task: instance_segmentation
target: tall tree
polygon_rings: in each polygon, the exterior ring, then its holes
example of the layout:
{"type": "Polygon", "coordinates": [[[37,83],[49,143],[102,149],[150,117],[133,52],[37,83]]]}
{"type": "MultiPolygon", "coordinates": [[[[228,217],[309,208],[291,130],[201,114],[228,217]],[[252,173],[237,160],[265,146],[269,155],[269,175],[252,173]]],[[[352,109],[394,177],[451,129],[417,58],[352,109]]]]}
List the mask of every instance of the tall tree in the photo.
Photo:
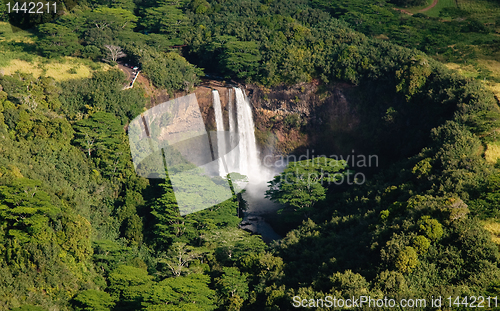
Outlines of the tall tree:
{"type": "Polygon", "coordinates": [[[168,278],[159,282],[143,294],[143,304],[144,310],[151,311],[175,311],[179,310],[202,311],[208,311],[215,310],[216,306],[214,300],[216,292],[209,288],[210,277],[200,274],[191,274],[187,276],[175,278],[168,278]]]}
{"type": "Polygon", "coordinates": [[[38,44],[38,48],[43,55],[50,58],[58,56],[68,56],[73,54],[81,47],[78,42],[78,38],[76,34],[70,29],[64,26],[50,23],[39,25],[38,29],[41,35],[38,44]]]}
{"type": "Polygon", "coordinates": [[[223,267],[224,274],[221,277],[217,279],[216,283],[218,287],[220,294],[220,298],[222,302],[228,310],[235,311],[239,310],[243,304],[244,300],[248,299],[248,292],[249,290],[247,280],[247,276],[243,274],[235,267],[223,267]]]}
{"type": "Polygon", "coordinates": [[[109,291],[114,300],[116,300],[116,307],[120,310],[139,310],[143,293],[149,289],[153,283],[152,280],[153,277],[148,274],[147,270],[131,266],[124,265],[120,265],[109,274],[109,291]]]}
{"type": "Polygon", "coordinates": [[[172,244],[172,245],[164,256],[160,256],[159,262],[165,265],[174,277],[178,277],[187,272],[190,263],[202,255],[192,247],[183,243],[177,242],[172,244]]]}
{"type": "Polygon", "coordinates": [[[40,240],[48,240],[52,235],[49,225],[50,218],[55,219],[55,216],[61,211],[53,205],[49,196],[46,192],[41,189],[41,182],[24,178],[20,178],[15,180],[9,185],[0,186],[0,211],[1,227],[9,236],[17,238],[20,242],[27,242],[33,239],[40,240]]]}
{"type": "Polygon", "coordinates": [[[81,292],[73,299],[76,311],[110,311],[114,307],[115,303],[113,298],[108,293],[101,291],[94,290],[90,289],[81,292]]]}
{"type": "Polygon", "coordinates": [[[345,176],[349,176],[350,172],[346,171],[347,165],[344,160],[336,160],[322,157],[290,163],[284,171],[269,182],[269,190],[266,191],[266,196],[272,200],[307,216],[311,211],[316,202],[326,199],[326,188],[330,185],[344,181],[345,176]]]}
{"type": "Polygon", "coordinates": [[[74,143],[82,149],[89,157],[94,156],[99,156],[99,162],[102,158],[109,157],[111,153],[117,152],[118,147],[124,140],[124,132],[118,119],[112,114],[104,112],[96,112],[87,119],[83,119],[74,123],[75,135],[74,143]]]}
{"type": "Polygon", "coordinates": [[[161,33],[167,35],[168,39],[179,38],[187,29],[188,23],[188,19],[182,10],[182,3],[179,1],[173,3],[171,2],[160,1],[156,6],[145,10],[144,18],[141,21],[141,26],[145,28],[149,32],[161,33]]]}
{"type": "Polygon", "coordinates": [[[255,75],[257,74],[261,57],[258,44],[254,41],[243,41],[233,40],[225,43],[223,47],[223,54],[221,64],[230,72],[236,75],[238,78],[242,78],[255,75]]]}
{"type": "Polygon", "coordinates": [[[157,242],[160,247],[165,247],[173,242],[175,238],[182,236],[186,229],[186,219],[180,215],[174,192],[169,180],[167,179],[164,184],[160,184],[163,193],[161,197],[157,199],[151,207],[152,209],[152,214],[155,218],[156,222],[154,230],[157,242]]]}
{"type": "Polygon", "coordinates": [[[121,47],[116,45],[109,45],[107,44],[103,46],[107,49],[108,53],[108,57],[107,60],[110,61],[115,62],[120,58],[122,58],[126,56],[121,47]]]}

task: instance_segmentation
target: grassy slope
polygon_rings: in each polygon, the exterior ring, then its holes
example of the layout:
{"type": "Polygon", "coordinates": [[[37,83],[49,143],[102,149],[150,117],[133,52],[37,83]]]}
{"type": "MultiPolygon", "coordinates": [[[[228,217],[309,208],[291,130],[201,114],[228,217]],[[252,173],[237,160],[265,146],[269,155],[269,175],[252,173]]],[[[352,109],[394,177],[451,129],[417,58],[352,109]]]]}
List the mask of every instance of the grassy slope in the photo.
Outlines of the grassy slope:
{"type": "Polygon", "coordinates": [[[429,10],[425,12],[422,12],[425,14],[432,17],[439,17],[439,13],[441,10],[442,9],[448,7],[456,7],[455,0],[439,0],[436,6],[429,10]]]}
{"type": "MultiPolygon", "coordinates": [[[[471,78],[478,79],[489,89],[494,93],[500,103],[500,52],[493,53],[492,55],[485,55],[478,49],[477,59],[471,60],[463,64],[449,63],[445,65],[449,68],[457,70],[463,75],[471,78]]],[[[494,6],[491,2],[484,0],[457,0],[458,7],[469,12],[473,18],[477,19],[484,23],[490,23],[500,16],[500,6],[494,6]]],[[[486,149],[484,153],[485,159],[491,163],[496,163],[500,156],[500,141],[494,141],[486,144],[486,149]]],[[[500,246],[500,220],[496,219],[491,219],[483,223],[485,229],[491,233],[493,241],[500,246]]],[[[430,16],[436,16],[429,13],[433,10],[438,10],[438,6],[425,13],[430,16]]],[[[497,25],[497,33],[500,32],[497,25]]]]}
{"type": "Polygon", "coordinates": [[[485,57],[468,63],[469,64],[465,64],[447,63],[446,66],[451,69],[457,70],[459,72],[464,76],[480,80],[485,86],[493,92],[500,102],[500,61],[485,57]]]}
{"type": "Polygon", "coordinates": [[[415,14],[416,13],[421,10],[429,6],[433,3],[433,0],[427,0],[425,5],[410,7],[406,8],[400,7],[400,8],[415,14]]]}
{"type": "Polygon", "coordinates": [[[496,19],[500,17],[500,6],[498,2],[495,3],[493,0],[457,0],[458,7],[461,9],[466,11],[470,13],[472,17],[476,18],[480,20],[485,23],[495,22],[495,18],[496,19]]]}
{"type": "MultiPolygon", "coordinates": [[[[463,75],[471,78],[478,79],[489,89],[494,93],[498,101],[500,102],[500,83],[495,81],[500,81],[500,62],[489,59],[480,59],[476,61],[468,64],[447,63],[446,66],[451,69],[455,69],[463,75]]],[[[486,143],[486,149],[484,153],[485,159],[494,165],[500,157],[500,140],[486,143]]],[[[492,232],[490,227],[484,227],[492,233],[494,242],[500,244],[500,238],[496,237],[495,233],[492,232]]],[[[498,129],[496,130],[497,134],[500,130],[498,129]]],[[[498,225],[500,229],[500,224],[498,224],[498,225]]]]}
{"type": "Polygon", "coordinates": [[[100,64],[84,59],[72,57],[67,57],[56,59],[49,59],[34,54],[35,48],[34,36],[28,32],[24,31],[14,32],[8,23],[0,22],[0,42],[8,45],[8,49],[0,48],[0,74],[11,75],[18,71],[25,73],[31,73],[35,77],[46,76],[51,77],[58,81],[73,79],[90,77],[92,72],[97,69],[101,68],[106,70],[109,66],[105,64],[100,64]]]}
{"type": "MultiPolygon", "coordinates": [[[[437,5],[431,9],[423,13],[429,16],[434,17],[439,17],[439,13],[441,9],[448,7],[457,7],[470,13],[472,17],[476,18],[486,23],[490,22],[494,22],[496,18],[500,17],[500,6],[494,2],[490,0],[439,0],[437,5]]],[[[428,0],[425,5],[406,8],[401,8],[414,14],[419,12],[423,9],[431,5],[434,0],[428,0]]]]}
{"type": "MultiPolygon", "coordinates": [[[[455,7],[455,0],[439,0],[437,5],[431,9],[423,13],[429,16],[436,17],[440,16],[439,15],[439,11],[443,8],[448,7],[455,7]]],[[[424,9],[429,6],[433,3],[433,0],[428,0],[426,4],[425,5],[406,8],[401,7],[401,9],[403,9],[414,14],[418,13],[423,9],[424,9]]]]}
{"type": "MultiPolygon", "coordinates": [[[[491,55],[481,55],[481,51],[477,49],[478,55],[478,59],[472,61],[466,64],[460,64],[450,63],[446,64],[448,68],[457,70],[465,76],[481,80],[489,89],[495,93],[496,97],[500,100],[500,51],[491,55]]],[[[440,10],[446,7],[458,7],[470,13],[472,18],[476,18],[485,23],[490,23],[494,22],[496,18],[500,18],[500,5],[496,4],[490,0],[439,0],[437,5],[423,14],[434,17],[439,17],[440,10]]],[[[422,9],[431,4],[433,0],[429,0],[427,5],[410,8],[405,9],[413,13],[417,13],[422,9]]],[[[500,32],[500,29],[496,31],[500,32]]]]}

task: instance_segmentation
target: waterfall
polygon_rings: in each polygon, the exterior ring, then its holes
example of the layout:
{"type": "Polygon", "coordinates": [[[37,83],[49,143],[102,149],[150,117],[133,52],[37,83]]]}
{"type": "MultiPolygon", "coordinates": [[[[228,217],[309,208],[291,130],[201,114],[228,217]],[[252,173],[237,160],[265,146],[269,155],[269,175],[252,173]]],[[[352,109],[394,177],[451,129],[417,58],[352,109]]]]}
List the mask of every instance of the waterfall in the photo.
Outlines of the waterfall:
{"type": "Polygon", "coordinates": [[[217,143],[218,173],[221,176],[225,176],[229,173],[235,172],[244,175],[248,177],[249,182],[262,182],[267,176],[265,168],[261,166],[255,138],[253,117],[252,110],[249,100],[240,88],[233,88],[228,91],[229,100],[228,105],[229,133],[224,132],[224,123],[220,99],[220,96],[217,90],[212,91],[217,133],[217,143]]]}
{"type": "Polygon", "coordinates": [[[217,148],[219,172],[219,176],[235,173],[247,176],[248,180],[244,181],[233,179],[233,189],[239,188],[238,193],[245,187],[246,191],[243,196],[247,203],[247,208],[243,216],[243,221],[240,227],[262,235],[264,240],[268,242],[281,238],[263,218],[261,214],[276,210],[281,207],[264,197],[267,189],[267,181],[273,178],[273,172],[261,164],[255,138],[255,127],[251,104],[245,93],[239,88],[228,89],[228,104],[227,108],[228,114],[229,133],[224,132],[224,123],[219,94],[216,90],[212,90],[217,132],[217,148]]]}
{"type": "Polygon", "coordinates": [[[255,126],[254,125],[252,111],[249,100],[246,97],[240,88],[234,88],[235,94],[236,114],[239,145],[238,143],[239,156],[238,163],[239,173],[247,176],[250,181],[257,181],[262,179],[262,170],[257,149],[254,130],[255,126]]]}
{"type": "MultiPolygon", "coordinates": [[[[237,145],[238,142],[236,130],[235,114],[234,99],[234,91],[232,88],[228,88],[228,108],[229,130],[229,139],[228,143],[229,147],[229,150],[233,150],[237,145]]],[[[227,163],[228,167],[231,172],[238,170],[236,163],[236,159],[238,158],[236,149],[231,155],[226,158],[227,163]]]]}
{"type": "Polygon", "coordinates": [[[233,149],[236,145],[236,125],[235,120],[234,103],[233,96],[234,92],[233,89],[228,89],[228,99],[229,97],[228,111],[229,125],[230,139],[229,144],[233,149]]]}
{"type": "Polygon", "coordinates": [[[224,176],[228,173],[224,163],[223,158],[226,149],[225,145],[224,124],[221,106],[220,98],[219,94],[217,90],[212,90],[213,102],[213,107],[215,112],[215,116],[217,135],[217,145],[218,171],[220,176],[224,176]]]}

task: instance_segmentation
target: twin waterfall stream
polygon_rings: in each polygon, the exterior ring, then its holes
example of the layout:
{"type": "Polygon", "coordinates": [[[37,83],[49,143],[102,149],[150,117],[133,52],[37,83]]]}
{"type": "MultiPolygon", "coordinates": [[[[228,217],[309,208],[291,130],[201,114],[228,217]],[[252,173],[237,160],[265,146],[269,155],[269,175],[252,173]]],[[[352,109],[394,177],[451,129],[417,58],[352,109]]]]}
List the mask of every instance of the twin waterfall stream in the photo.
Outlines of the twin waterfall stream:
{"type": "Polygon", "coordinates": [[[240,88],[228,89],[229,97],[227,110],[228,114],[229,134],[224,127],[224,121],[219,92],[212,89],[213,107],[215,114],[217,137],[218,172],[220,176],[225,176],[229,173],[237,173],[247,176],[249,182],[245,189],[243,196],[247,203],[247,207],[240,228],[262,235],[263,241],[268,242],[281,238],[264,219],[263,215],[276,210],[280,207],[264,197],[268,182],[273,178],[274,172],[262,165],[259,154],[254,133],[255,129],[251,105],[249,100],[240,88]]]}

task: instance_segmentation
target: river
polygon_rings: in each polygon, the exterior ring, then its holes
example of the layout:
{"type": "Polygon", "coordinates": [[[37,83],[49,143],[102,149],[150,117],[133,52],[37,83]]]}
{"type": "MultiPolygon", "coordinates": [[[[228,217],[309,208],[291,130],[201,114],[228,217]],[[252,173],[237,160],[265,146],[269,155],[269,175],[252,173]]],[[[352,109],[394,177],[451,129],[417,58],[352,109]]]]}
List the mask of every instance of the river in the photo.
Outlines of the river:
{"type": "Polygon", "coordinates": [[[267,189],[267,185],[264,181],[259,183],[249,183],[245,189],[246,190],[243,196],[247,203],[247,209],[243,213],[243,217],[240,228],[262,236],[263,241],[269,244],[273,241],[281,239],[282,237],[274,231],[270,224],[266,222],[266,215],[273,213],[280,209],[280,205],[271,201],[265,197],[265,192],[267,189]]]}

